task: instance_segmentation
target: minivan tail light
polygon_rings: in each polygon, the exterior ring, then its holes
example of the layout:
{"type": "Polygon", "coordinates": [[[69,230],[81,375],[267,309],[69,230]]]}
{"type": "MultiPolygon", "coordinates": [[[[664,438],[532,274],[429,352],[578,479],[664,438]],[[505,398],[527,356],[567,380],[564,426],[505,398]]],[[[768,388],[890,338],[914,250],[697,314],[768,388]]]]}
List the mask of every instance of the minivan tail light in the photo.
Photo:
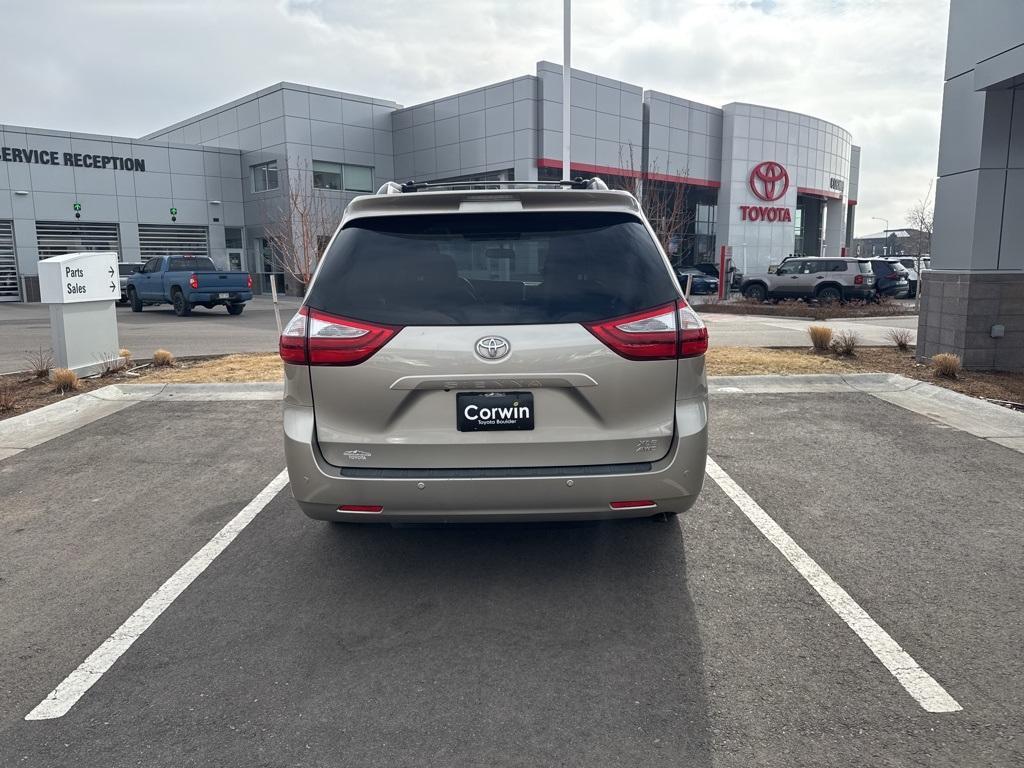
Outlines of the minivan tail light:
{"type": "Polygon", "coordinates": [[[279,354],[285,362],[299,364],[333,366],[347,366],[360,364],[379,351],[402,327],[379,325],[336,316],[303,306],[283,329],[279,342],[279,354]]]}
{"type": "Polygon", "coordinates": [[[700,318],[686,302],[681,300],[641,312],[595,323],[585,323],[584,327],[607,346],[622,357],[633,360],[659,360],[698,356],[705,353],[708,345],[707,330],[700,318]]]}
{"type": "Polygon", "coordinates": [[[381,325],[334,316],[311,308],[308,315],[307,336],[308,364],[345,366],[358,364],[368,359],[381,349],[402,328],[394,326],[381,325]]]}
{"type": "Polygon", "coordinates": [[[307,364],[306,348],[307,308],[303,306],[287,324],[283,330],[279,340],[279,354],[284,362],[298,364],[307,364]]]}
{"type": "Polygon", "coordinates": [[[196,274],[191,274],[189,280],[189,284],[192,289],[198,289],[199,285],[198,278],[196,274]]]}
{"type": "Polygon", "coordinates": [[[251,274],[247,274],[247,286],[250,291],[253,287],[253,279],[251,274]]]}

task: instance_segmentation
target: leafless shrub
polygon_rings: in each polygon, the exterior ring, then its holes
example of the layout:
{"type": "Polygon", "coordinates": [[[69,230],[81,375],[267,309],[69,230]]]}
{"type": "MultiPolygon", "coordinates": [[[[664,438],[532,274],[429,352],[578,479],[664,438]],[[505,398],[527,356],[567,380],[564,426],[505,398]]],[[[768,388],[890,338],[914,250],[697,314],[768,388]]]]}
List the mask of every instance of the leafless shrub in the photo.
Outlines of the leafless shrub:
{"type": "Polygon", "coordinates": [[[62,393],[79,389],[80,383],[78,375],[72,370],[65,368],[57,368],[52,371],[51,380],[54,391],[62,393]]]}
{"type": "Polygon", "coordinates": [[[123,366],[126,368],[130,367],[132,363],[132,353],[126,348],[121,348],[119,351],[119,357],[123,359],[123,366]]]}
{"type": "Polygon", "coordinates": [[[935,370],[935,374],[940,377],[956,379],[962,368],[961,358],[958,355],[950,353],[941,353],[933,356],[932,360],[935,370]]]}
{"type": "Polygon", "coordinates": [[[27,369],[31,371],[35,378],[43,379],[48,377],[55,364],[54,358],[51,350],[40,347],[37,351],[30,354],[26,359],[27,369]]]}
{"type": "Polygon", "coordinates": [[[892,328],[887,332],[887,336],[895,345],[901,351],[908,351],[912,340],[912,334],[909,329],[901,328],[892,328]]]}
{"type": "Polygon", "coordinates": [[[163,349],[158,349],[153,354],[153,364],[157,367],[170,367],[174,365],[175,361],[174,355],[168,351],[163,349]]]}
{"type": "Polygon", "coordinates": [[[854,355],[859,342],[859,337],[855,332],[849,331],[841,331],[834,335],[829,347],[834,354],[846,357],[854,355]]]}
{"type": "Polygon", "coordinates": [[[3,378],[0,382],[0,413],[6,413],[14,410],[18,400],[17,391],[12,381],[3,378]]]}
{"type": "Polygon", "coordinates": [[[827,326],[809,326],[808,331],[813,346],[816,351],[828,351],[832,339],[833,333],[831,328],[827,326]]]}

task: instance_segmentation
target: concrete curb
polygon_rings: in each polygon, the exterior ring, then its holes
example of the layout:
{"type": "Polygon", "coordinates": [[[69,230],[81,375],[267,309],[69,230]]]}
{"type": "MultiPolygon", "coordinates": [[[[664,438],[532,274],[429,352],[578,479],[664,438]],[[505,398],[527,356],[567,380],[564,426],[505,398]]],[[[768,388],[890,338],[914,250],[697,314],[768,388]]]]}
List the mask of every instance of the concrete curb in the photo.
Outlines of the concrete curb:
{"type": "Polygon", "coordinates": [[[110,385],[57,402],[0,422],[0,462],[23,451],[64,435],[98,420],[145,401],[162,402],[182,401],[188,402],[274,400],[281,400],[284,386],[278,382],[255,382],[238,384],[122,384],[110,385]]]}
{"type": "Polygon", "coordinates": [[[1024,414],[1001,406],[928,383],[893,374],[874,374],[778,376],[774,375],[754,376],[709,377],[709,390],[712,394],[727,395],[825,393],[863,393],[927,417],[948,426],[1019,452],[1024,453],[1024,414]]]}

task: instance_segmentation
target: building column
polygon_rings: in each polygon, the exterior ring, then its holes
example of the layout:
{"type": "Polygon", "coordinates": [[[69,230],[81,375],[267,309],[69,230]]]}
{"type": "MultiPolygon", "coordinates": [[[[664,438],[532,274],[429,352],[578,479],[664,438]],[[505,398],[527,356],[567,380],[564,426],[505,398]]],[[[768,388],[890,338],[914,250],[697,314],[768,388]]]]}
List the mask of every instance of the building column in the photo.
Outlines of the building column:
{"type": "Polygon", "coordinates": [[[845,244],[845,205],[843,199],[830,199],[825,202],[826,214],[826,229],[825,233],[823,255],[829,257],[838,257],[842,255],[842,249],[845,244]]]}

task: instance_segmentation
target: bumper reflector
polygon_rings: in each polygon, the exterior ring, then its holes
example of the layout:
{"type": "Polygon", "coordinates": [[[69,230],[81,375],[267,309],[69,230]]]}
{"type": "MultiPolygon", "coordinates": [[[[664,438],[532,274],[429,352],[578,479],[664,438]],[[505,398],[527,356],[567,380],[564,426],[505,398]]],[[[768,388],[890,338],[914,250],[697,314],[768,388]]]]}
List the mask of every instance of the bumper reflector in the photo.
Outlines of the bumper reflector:
{"type": "Polygon", "coordinates": [[[338,512],[370,513],[381,513],[384,508],[380,505],[342,505],[338,507],[338,512]]]}
{"type": "Polygon", "coordinates": [[[610,507],[613,509],[635,509],[652,508],[656,507],[656,503],[651,500],[632,500],[628,501],[616,501],[610,502],[610,507]]]}

